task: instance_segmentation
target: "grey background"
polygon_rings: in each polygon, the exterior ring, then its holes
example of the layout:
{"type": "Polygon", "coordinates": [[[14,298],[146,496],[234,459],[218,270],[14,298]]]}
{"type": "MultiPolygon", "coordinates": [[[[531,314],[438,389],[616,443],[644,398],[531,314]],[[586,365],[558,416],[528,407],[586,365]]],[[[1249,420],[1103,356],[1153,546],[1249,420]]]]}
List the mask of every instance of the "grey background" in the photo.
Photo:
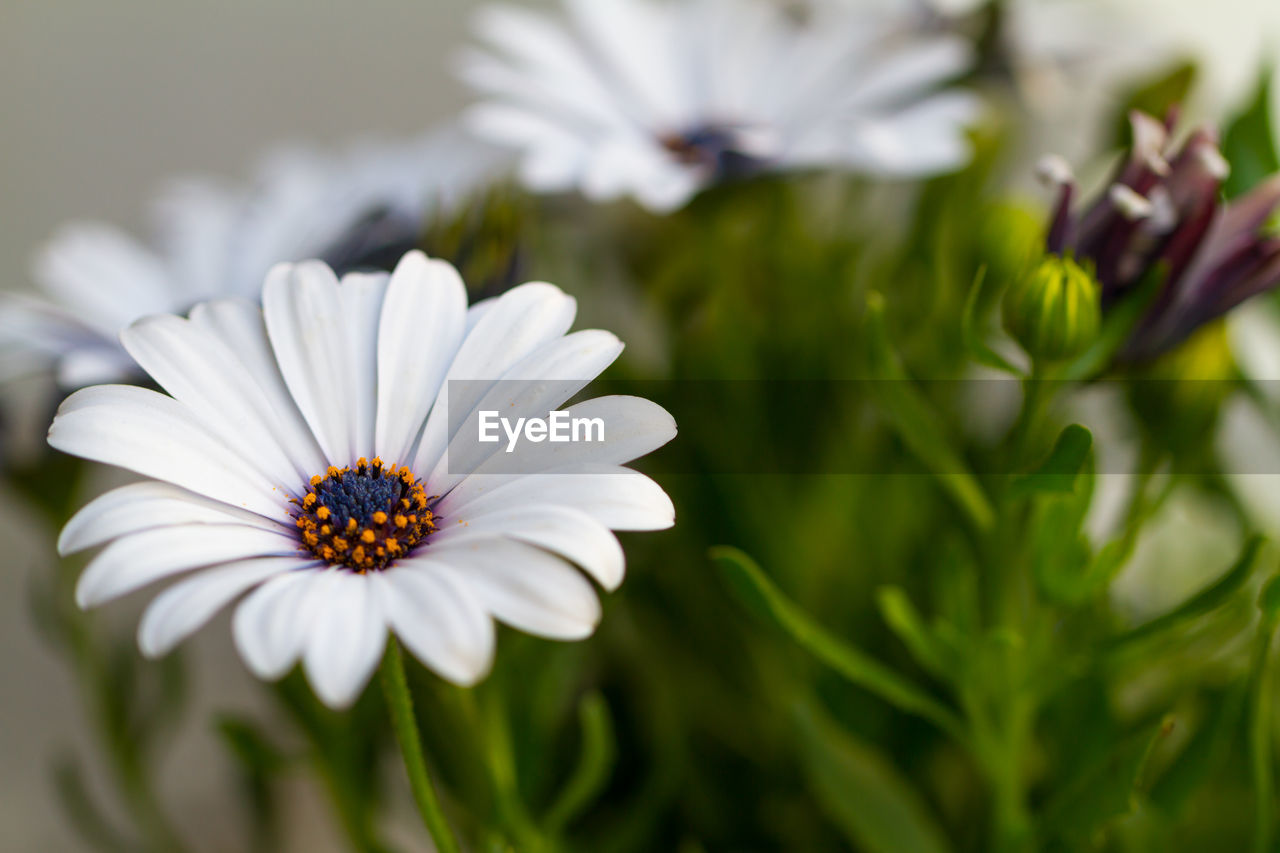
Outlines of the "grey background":
{"type": "MultiPolygon", "coordinates": [[[[371,133],[413,132],[446,117],[466,100],[446,71],[447,60],[459,45],[472,3],[455,0],[312,2],[305,0],[226,0],[204,3],[163,0],[0,0],[0,288],[24,288],[30,251],[59,223],[70,218],[102,218],[135,230],[143,225],[148,196],[166,177],[192,172],[241,178],[261,149],[281,141],[337,143],[371,133]]],[[[0,705],[0,850],[78,850],[51,799],[49,765],[54,756],[71,749],[91,755],[81,703],[64,668],[35,638],[28,613],[28,581],[48,569],[54,534],[7,495],[0,499],[0,705]]],[[[165,805],[199,850],[236,850],[239,812],[228,798],[230,768],[205,723],[211,709],[268,712],[232,651],[225,615],[189,643],[196,700],[181,735],[164,754],[165,805]]],[[[1098,0],[1125,6],[1169,42],[1210,58],[1200,111],[1217,114],[1242,97],[1265,46],[1280,47],[1280,4],[1267,0],[1098,0]]],[[[328,850],[338,837],[319,790],[300,778],[290,805],[296,850],[328,850]]],[[[405,791],[395,793],[393,839],[407,850],[420,838],[405,791]]],[[[105,614],[122,631],[132,630],[140,598],[105,614]]]]}

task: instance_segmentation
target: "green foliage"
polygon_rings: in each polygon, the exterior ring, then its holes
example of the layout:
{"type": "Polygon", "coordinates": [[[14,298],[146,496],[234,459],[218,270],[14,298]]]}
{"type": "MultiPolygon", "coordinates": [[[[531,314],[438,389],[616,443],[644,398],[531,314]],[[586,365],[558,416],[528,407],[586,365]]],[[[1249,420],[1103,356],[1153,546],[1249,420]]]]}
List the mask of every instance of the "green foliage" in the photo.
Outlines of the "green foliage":
{"type": "Polygon", "coordinates": [[[954,718],[950,711],[900,675],[838,639],[812,621],[780,592],[766,577],[763,572],[747,555],[730,548],[713,549],[711,556],[719,564],[726,579],[741,601],[759,617],[772,623],[784,631],[799,645],[854,684],[869,691],[905,711],[927,718],[946,730],[958,732],[954,718]]]}
{"type": "Polygon", "coordinates": [[[1170,110],[1181,107],[1190,93],[1198,75],[1198,69],[1192,61],[1179,63],[1140,83],[1121,100],[1121,105],[1113,122],[1113,148],[1127,147],[1131,142],[1129,115],[1136,110],[1160,118],[1165,116],[1170,110]]]}
{"type": "Polygon", "coordinates": [[[1272,83],[1274,69],[1266,66],[1260,76],[1257,88],[1248,107],[1227,126],[1222,143],[1223,154],[1231,165],[1231,172],[1223,186],[1228,200],[1242,195],[1265,179],[1280,171],[1280,158],[1272,113],[1272,83]]]}
{"type": "Polygon", "coordinates": [[[945,853],[951,849],[945,837],[916,791],[884,755],[868,744],[839,729],[823,712],[813,706],[800,706],[795,712],[798,747],[808,782],[820,804],[856,847],[874,853],[945,853]]]}
{"type": "Polygon", "coordinates": [[[1078,424],[1072,424],[1064,429],[1056,441],[1050,454],[1034,472],[1015,478],[1010,489],[1010,497],[1020,497],[1039,493],[1058,494],[1070,494],[1075,491],[1077,480],[1084,471],[1092,446],[1092,436],[1088,429],[1078,424]]]}
{"type": "Polygon", "coordinates": [[[597,691],[585,695],[579,705],[578,717],[581,730],[582,746],[578,763],[544,818],[544,822],[549,832],[557,833],[588,809],[598,797],[607,783],[616,758],[616,747],[607,703],[597,691]]]}
{"type": "Polygon", "coordinates": [[[869,364],[878,401],[886,415],[906,444],[928,467],[976,527],[988,529],[994,521],[994,514],[981,487],[958,452],[952,447],[950,438],[941,428],[941,421],[928,404],[912,387],[905,370],[889,341],[883,318],[884,310],[882,297],[873,293],[868,297],[866,331],[869,364]]]}
{"type": "Polygon", "coordinates": [[[1130,812],[1144,782],[1142,778],[1156,744],[1172,732],[1174,724],[1170,718],[1157,722],[1122,741],[1099,761],[1087,767],[1076,777],[1068,781],[1058,794],[1045,805],[1042,830],[1047,839],[1060,839],[1065,850],[1080,850],[1100,829],[1117,817],[1130,812]]]}

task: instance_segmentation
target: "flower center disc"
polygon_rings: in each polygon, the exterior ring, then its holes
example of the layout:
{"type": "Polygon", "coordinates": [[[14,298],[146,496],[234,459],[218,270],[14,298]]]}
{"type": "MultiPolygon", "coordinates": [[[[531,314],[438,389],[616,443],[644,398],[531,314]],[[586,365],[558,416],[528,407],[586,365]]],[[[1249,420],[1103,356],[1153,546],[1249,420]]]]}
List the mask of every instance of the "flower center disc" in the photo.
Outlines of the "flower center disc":
{"type": "Polygon", "coordinates": [[[303,547],[322,560],[360,572],[383,569],[393,558],[404,555],[436,529],[424,487],[407,466],[385,466],[377,456],[371,462],[361,457],[354,467],[330,467],[324,476],[312,476],[309,490],[297,504],[300,508],[296,519],[303,547]]]}
{"type": "Polygon", "coordinates": [[[659,144],[679,163],[689,166],[701,166],[711,171],[720,179],[745,177],[759,171],[763,161],[742,148],[740,135],[732,128],[713,125],[703,125],[684,131],[665,134],[658,138],[659,144]]]}

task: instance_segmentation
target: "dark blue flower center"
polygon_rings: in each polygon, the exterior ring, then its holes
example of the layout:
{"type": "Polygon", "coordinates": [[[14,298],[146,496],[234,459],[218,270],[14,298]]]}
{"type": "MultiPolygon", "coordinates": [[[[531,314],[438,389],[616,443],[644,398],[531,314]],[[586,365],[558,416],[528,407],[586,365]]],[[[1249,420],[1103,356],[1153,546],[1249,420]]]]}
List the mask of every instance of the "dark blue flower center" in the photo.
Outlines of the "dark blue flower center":
{"type": "Polygon", "coordinates": [[[387,466],[378,458],[368,461],[361,457],[354,466],[339,469],[331,466],[326,474],[312,477],[309,490],[296,503],[299,509],[295,519],[302,547],[323,560],[361,572],[381,569],[393,560],[408,553],[437,528],[424,486],[406,466],[387,466]]]}
{"type": "Polygon", "coordinates": [[[352,472],[337,478],[326,479],[317,486],[315,491],[319,504],[327,507],[337,519],[344,520],[354,518],[360,527],[371,525],[374,513],[391,511],[407,493],[407,487],[398,479],[352,472]]]}
{"type": "Polygon", "coordinates": [[[661,137],[660,141],[664,148],[684,164],[706,167],[718,181],[746,177],[759,172],[766,162],[758,156],[744,152],[740,133],[728,126],[708,124],[661,137]]]}
{"type": "Polygon", "coordinates": [[[404,254],[416,246],[421,236],[422,225],[417,218],[404,211],[387,206],[379,206],[369,210],[349,227],[338,240],[321,254],[321,258],[340,276],[348,272],[391,271],[404,254]]]}

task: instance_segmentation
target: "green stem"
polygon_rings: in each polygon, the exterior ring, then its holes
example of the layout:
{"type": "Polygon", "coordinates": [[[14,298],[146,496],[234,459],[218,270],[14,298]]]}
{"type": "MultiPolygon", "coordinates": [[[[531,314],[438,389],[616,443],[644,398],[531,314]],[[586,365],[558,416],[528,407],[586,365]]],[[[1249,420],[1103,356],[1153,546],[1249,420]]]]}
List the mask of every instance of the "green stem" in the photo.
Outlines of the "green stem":
{"type": "Polygon", "coordinates": [[[381,669],[381,679],[394,730],[401,749],[412,790],[424,823],[439,853],[459,853],[460,848],[446,821],[430,779],[423,752],[399,645],[394,637],[389,637],[381,669]]]}
{"type": "Polygon", "coordinates": [[[1011,456],[1016,472],[1029,463],[1033,448],[1032,444],[1042,419],[1053,400],[1056,382],[1048,376],[1045,370],[1038,365],[1034,365],[1030,374],[1023,380],[1024,398],[1019,418],[1014,427],[1010,437],[1011,456]]]}
{"type": "Polygon", "coordinates": [[[493,797],[501,830],[515,841],[520,850],[545,850],[551,846],[531,819],[519,793],[515,759],[508,726],[499,702],[486,702],[482,709],[474,690],[460,691],[461,706],[470,724],[482,744],[488,781],[493,797]]]}
{"type": "Polygon", "coordinates": [[[1265,616],[1259,633],[1254,653],[1252,684],[1253,689],[1249,730],[1251,769],[1255,797],[1254,846],[1255,853],[1267,853],[1272,850],[1274,835],[1274,803],[1275,787],[1271,739],[1272,711],[1271,694],[1273,683],[1268,662],[1275,635],[1274,620],[1265,616]]]}
{"type": "Polygon", "coordinates": [[[1004,723],[1004,729],[998,765],[993,780],[995,804],[995,820],[997,849],[1001,851],[1024,851],[1028,849],[1031,835],[1031,824],[1026,805],[1021,760],[1025,750],[1028,720],[1022,702],[1015,702],[1015,707],[1011,709],[1004,723]]]}

